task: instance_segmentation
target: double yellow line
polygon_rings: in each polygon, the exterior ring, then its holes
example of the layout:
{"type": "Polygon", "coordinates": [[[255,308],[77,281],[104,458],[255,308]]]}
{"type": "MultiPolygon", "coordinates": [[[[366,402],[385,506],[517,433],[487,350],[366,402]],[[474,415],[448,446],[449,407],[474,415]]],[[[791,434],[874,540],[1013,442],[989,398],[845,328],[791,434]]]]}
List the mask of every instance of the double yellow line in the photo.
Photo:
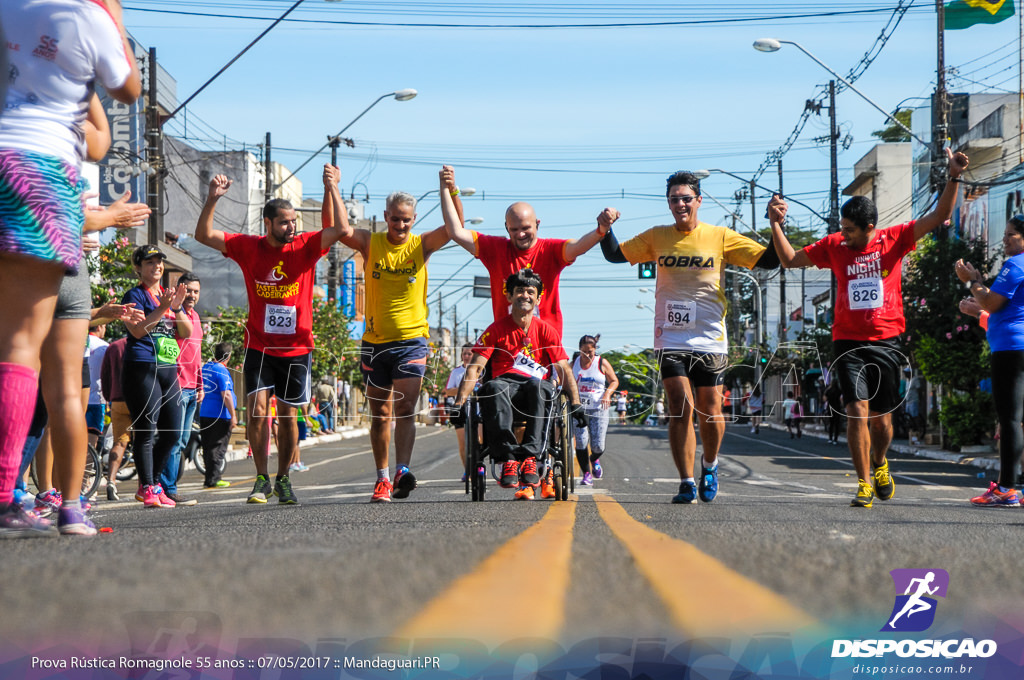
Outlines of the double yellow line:
{"type": "MultiPolygon", "coordinates": [[[[564,626],[577,498],[571,496],[570,502],[554,503],[541,520],[503,545],[472,572],[460,578],[395,633],[402,638],[447,637],[476,639],[486,644],[497,644],[513,635],[528,632],[532,636],[558,640],[564,626]],[[511,589],[525,589],[537,606],[504,607],[495,600],[495,593],[511,589]]],[[[794,631],[820,625],[812,617],[768,589],[743,576],[688,543],[656,531],[634,519],[609,495],[594,495],[601,518],[630,553],[638,569],[661,600],[678,630],[690,636],[755,634],[773,631],[794,631]]]]}

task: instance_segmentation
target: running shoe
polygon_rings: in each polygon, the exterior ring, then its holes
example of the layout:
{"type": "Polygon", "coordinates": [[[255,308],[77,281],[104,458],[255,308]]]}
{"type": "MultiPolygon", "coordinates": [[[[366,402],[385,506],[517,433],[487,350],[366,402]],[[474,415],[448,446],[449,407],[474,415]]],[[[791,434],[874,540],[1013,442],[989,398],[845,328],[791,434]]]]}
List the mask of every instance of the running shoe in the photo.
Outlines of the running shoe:
{"type": "Polygon", "coordinates": [[[190,498],[184,497],[175,492],[169,492],[164,495],[179,506],[193,506],[198,504],[198,500],[194,498],[190,498]]]}
{"type": "Polygon", "coordinates": [[[513,497],[514,500],[534,500],[535,498],[534,487],[524,484],[518,487],[513,497]]]}
{"type": "Polygon", "coordinates": [[[98,534],[95,526],[89,518],[83,508],[74,506],[62,506],[58,513],[58,527],[60,535],[71,535],[90,536],[98,534]]]}
{"type": "Polygon", "coordinates": [[[416,489],[417,483],[415,476],[409,471],[408,467],[400,466],[396,472],[393,484],[393,490],[392,497],[400,499],[408,497],[412,490],[416,489]]]}
{"type": "Polygon", "coordinates": [[[894,494],[894,482],[892,477],[889,472],[888,459],[882,465],[875,468],[873,473],[874,491],[879,500],[886,501],[892,498],[894,494]]]}
{"type": "Polygon", "coordinates": [[[467,482],[468,478],[467,474],[464,472],[461,478],[461,483],[463,483],[463,484],[467,482]]]}
{"type": "Polygon", "coordinates": [[[263,504],[267,503],[268,498],[273,492],[273,488],[269,479],[265,475],[257,475],[255,484],[252,491],[247,498],[247,503],[263,504]]]}
{"type": "Polygon", "coordinates": [[[703,458],[701,461],[701,474],[698,491],[699,499],[703,502],[710,502],[716,497],[718,490],[718,465],[711,469],[704,467],[703,458]]]}
{"type": "Polygon", "coordinates": [[[678,493],[673,497],[671,502],[674,504],[692,504],[697,502],[697,489],[695,484],[691,481],[683,481],[680,484],[678,493]]]}
{"type": "Polygon", "coordinates": [[[106,490],[107,501],[116,501],[121,500],[117,492],[117,488],[115,484],[108,484],[106,490]]]}
{"type": "Polygon", "coordinates": [[[582,487],[583,486],[593,486],[593,476],[591,472],[588,471],[583,473],[582,479],[580,483],[582,487]]]}
{"type": "Polygon", "coordinates": [[[853,507],[859,507],[868,508],[872,507],[874,493],[871,484],[863,480],[858,480],[858,491],[855,497],[850,504],[853,507]]]}
{"type": "Polygon", "coordinates": [[[35,500],[35,514],[41,517],[46,517],[60,509],[63,501],[61,493],[55,489],[50,490],[37,494],[35,500]]]}
{"type": "Polygon", "coordinates": [[[376,482],[370,502],[372,503],[385,502],[391,502],[393,488],[391,482],[385,478],[378,478],[376,482]]]}
{"type": "Polygon", "coordinates": [[[548,472],[542,480],[540,486],[540,494],[542,499],[553,498],[556,496],[553,480],[553,471],[549,468],[548,472]]]}
{"type": "Polygon", "coordinates": [[[140,483],[134,497],[136,501],[140,502],[144,502],[144,488],[140,481],[140,483]]]}
{"type": "Polygon", "coordinates": [[[24,509],[20,504],[12,502],[0,508],[0,538],[42,537],[55,535],[52,522],[37,515],[32,511],[24,509]]]}
{"type": "Polygon", "coordinates": [[[289,467],[289,471],[308,471],[310,468],[306,465],[300,461],[301,462],[292,463],[289,467]]]}
{"type": "Polygon", "coordinates": [[[20,505],[27,510],[33,510],[35,506],[35,495],[23,489],[15,487],[13,490],[13,502],[20,505]]]}
{"type": "Polygon", "coordinates": [[[518,485],[519,477],[519,465],[517,461],[513,460],[503,462],[501,478],[499,483],[502,488],[514,488],[518,485]]]}
{"type": "Polygon", "coordinates": [[[279,500],[279,504],[296,505],[300,504],[292,489],[292,485],[288,476],[284,476],[277,479],[274,484],[273,494],[277,496],[279,500]]]}
{"type": "Polygon", "coordinates": [[[231,483],[222,479],[209,486],[204,485],[204,488],[226,488],[231,486],[231,483]]]}
{"type": "Polygon", "coordinates": [[[527,458],[520,464],[519,475],[519,479],[521,484],[530,486],[535,489],[540,486],[540,479],[537,468],[536,459],[532,456],[527,458]]]}
{"type": "Polygon", "coordinates": [[[141,494],[143,506],[148,508],[153,507],[157,508],[162,507],[160,496],[156,491],[158,487],[155,485],[146,485],[141,488],[141,493],[136,495],[137,499],[141,494]]]}
{"type": "Polygon", "coordinates": [[[159,499],[161,508],[162,507],[172,508],[176,506],[176,502],[166,494],[160,484],[156,484],[152,486],[153,492],[159,499]]]}
{"type": "Polygon", "coordinates": [[[600,460],[592,460],[592,471],[594,479],[601,479],[603,475],[603,469],[599,461],[600,460]]]}
{"type": "Polygon", "coordinates": [[[999,485],[995,482],[991,482],[988,490],[982,494],[971,499],[970,502],[974,505],[980,507],[1020,507],[1020,494],[1014,489],[1010,489],[1004,492],[999,490],[999,485]]]}

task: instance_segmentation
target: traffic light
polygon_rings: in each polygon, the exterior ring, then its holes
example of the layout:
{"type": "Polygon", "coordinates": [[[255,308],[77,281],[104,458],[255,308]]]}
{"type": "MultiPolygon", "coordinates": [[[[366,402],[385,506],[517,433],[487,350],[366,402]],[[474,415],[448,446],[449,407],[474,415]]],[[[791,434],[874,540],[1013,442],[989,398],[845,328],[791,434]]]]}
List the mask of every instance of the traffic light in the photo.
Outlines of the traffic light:
{"type": "Polygon", "coordinates": [[[638,279],[652,280],[656,278],[656,261],[649,261],[647,262],[641,262],[638,266],[638,279]]]}

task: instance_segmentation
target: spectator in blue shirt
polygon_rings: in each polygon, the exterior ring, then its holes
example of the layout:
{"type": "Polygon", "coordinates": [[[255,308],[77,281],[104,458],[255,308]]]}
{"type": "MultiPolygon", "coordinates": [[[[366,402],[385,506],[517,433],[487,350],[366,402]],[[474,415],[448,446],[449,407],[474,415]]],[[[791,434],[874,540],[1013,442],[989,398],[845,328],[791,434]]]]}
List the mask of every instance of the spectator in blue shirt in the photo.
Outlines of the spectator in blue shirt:
{"type": "Polygon", "coordinates": [[[237,423],[235,407],[235,398],[232,378],[226,366],[230,359],[233,348],[230,343],[219,343],[214,348],[213,359],[202,366],[202,373],[204,397],[199,410],[199,419],[202,435],[203,456],[206,470],[204,484],[204,488],[223,488],[231,485],[220,477],[220,468],[226,452],[231,433],[237,423]]]}
{"type": "Polygon", "coordinates": [[[989,312],[987,336],[991,351],[992,380],[991,387],[1000,428],[1000,469],[998,482],[991,483],[989,490],[971,500],[972,504],[979,506],[1000,506],[1019,507],[1020,495],[1016,489],[1016,467],[1024,448],[1024,435],[1021,424],[1024,414],[1024,284],[1024,215],[1014,215],[1007,223],[1003,238],[1005,261],[994,282],[989,287],[983,284],[981,275],[973,265],[960,260],[955,265],[956,274],[967,286],[970,293],[982,310],[989,312]]]}

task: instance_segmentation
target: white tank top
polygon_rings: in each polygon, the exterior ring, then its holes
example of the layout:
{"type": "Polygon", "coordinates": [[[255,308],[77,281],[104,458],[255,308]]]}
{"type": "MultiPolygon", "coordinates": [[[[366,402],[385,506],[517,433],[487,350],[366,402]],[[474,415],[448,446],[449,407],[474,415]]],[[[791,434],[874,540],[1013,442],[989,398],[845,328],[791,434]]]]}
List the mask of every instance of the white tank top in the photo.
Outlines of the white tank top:
{"type": "Polygon", "coordinates": [[[577,382],[581,403],[585,408],[595,408],[600,405],[601,399],[606,388],[606,378],[600,368],[602,358],[596,354],[594,360],[588,369],[583,370],[581,366],[581,357],[576,357],[572,368],[574,376],[577,382]]]}

